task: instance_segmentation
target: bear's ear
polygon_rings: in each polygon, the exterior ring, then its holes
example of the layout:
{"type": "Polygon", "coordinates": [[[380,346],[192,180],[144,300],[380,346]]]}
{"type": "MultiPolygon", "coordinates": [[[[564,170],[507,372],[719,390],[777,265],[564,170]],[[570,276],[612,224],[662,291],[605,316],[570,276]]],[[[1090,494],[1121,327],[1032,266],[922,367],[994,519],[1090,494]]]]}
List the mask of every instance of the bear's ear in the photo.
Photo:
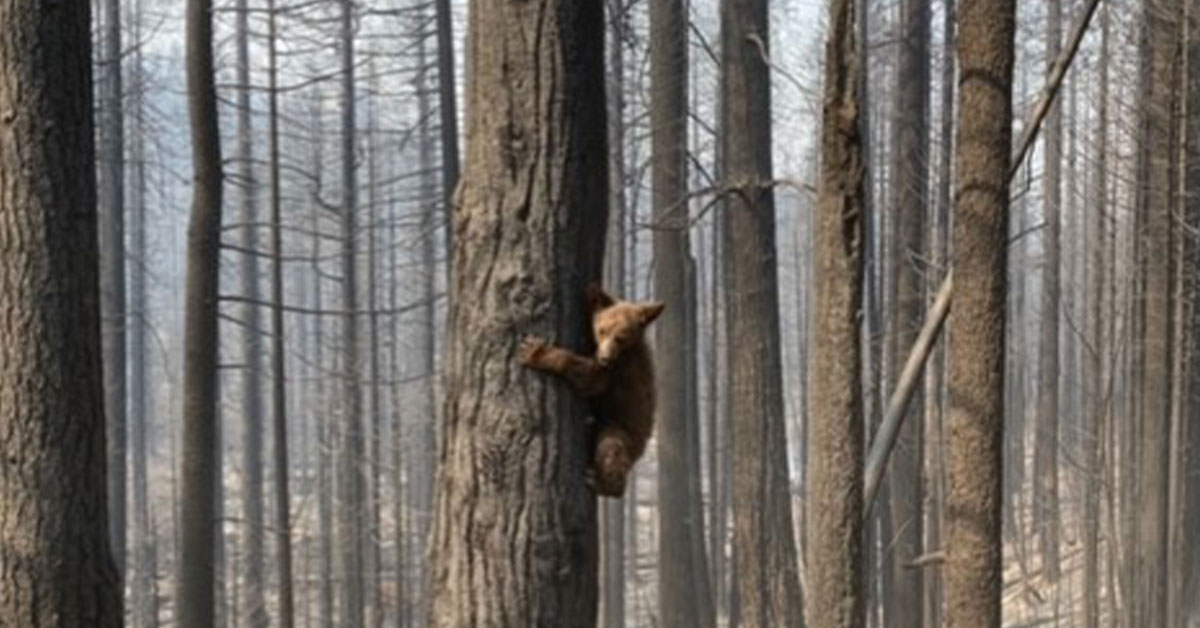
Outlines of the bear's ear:
{"type": "Polygon", "coordinates": [[[587,299],[590,312],[595,312],[610,307],[616,303],[615,299],[606,293],[597,282],[593,282],[587,286],[587,299]]]}
{"type": "Polygon", "coordinates": [[[655,302],[642,306],[641,317],[642,326],[647,326],[659,317],[665,307],[665,303],[661,302],[655,302]]]}

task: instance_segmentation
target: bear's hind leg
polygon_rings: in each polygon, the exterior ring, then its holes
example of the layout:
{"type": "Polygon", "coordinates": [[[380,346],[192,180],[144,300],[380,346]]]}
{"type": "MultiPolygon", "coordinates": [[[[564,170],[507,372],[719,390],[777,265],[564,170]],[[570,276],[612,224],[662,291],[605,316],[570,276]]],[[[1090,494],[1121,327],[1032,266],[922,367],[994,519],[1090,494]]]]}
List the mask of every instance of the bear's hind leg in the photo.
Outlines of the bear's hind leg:
{"type": "Polygon", "coordinates": [[[628,438],[621,430],[611,427],[605,427],[597,439],[593,485],[596,494],[613,497],[620,497],[624,494],[628,473],[634,462],[628,438]]]}

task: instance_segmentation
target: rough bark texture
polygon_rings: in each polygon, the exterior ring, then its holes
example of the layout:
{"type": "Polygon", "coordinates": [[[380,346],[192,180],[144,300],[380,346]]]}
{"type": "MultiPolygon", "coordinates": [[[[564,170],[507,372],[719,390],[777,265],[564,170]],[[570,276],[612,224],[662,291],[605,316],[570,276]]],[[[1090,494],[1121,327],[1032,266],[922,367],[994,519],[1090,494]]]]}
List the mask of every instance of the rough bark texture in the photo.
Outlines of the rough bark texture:
{"type": "Polygon", "coordinates": [[[807,466],[807,620],[814,627],[844,628],[864,626],[862,470],[863,466],[862,397],[857,393],[861,375],[860,318],[863,290],[862,214],[864,205],[863,167],[860,137],[859,65],[854,0],[836,0],[829,2],[829,24],[824,73],[823,117],[815,247],[815,327],[813,341],[813,362],[817,367],[813,374],[807,466]]]}
{"type": "Polygon", "coordinates": [[[773,183],[772,179],[768,11],[766,0],[726,1],[721,4],[722,68],[722,147],[725,166],[723,185],[729,190],[728,203],[722,210],[729,266],[728,354],[732,380],[732,408],[734,552],[738,567],[742,625],[751,628],[774,626],[801,626],[803,621],[786,454],[786,439],[783,410],[773,183]]]}
{"type": "Polygon", "coordinates": [[[0,624],[32,628],[116,627],[122,625],[119,579],[110,554],[106,505],[104,394],[101,370],[100,310],[97,267],[98,256],[89,18],[88,3],[64,5],[33,0],[2,0],[0,8],[0,472],[0,624]]]}
{"type": "Polygon", "coordinates": [[[104,369],[105,415],[107,420],[109,523],[113,554],[120,573],[126,572],[126,464],[127,442],[126,407],[126,310],[124,212],[124,111],[123,102],[121,0],[104,0],[103,5],[103,44],[101,85],[99,166],[97,183],[99,195],[100,221],[102,340],[104,369]]]}
{"type": "Polygon", "coordinates": [[[959,109],[957,113],[955,206],[952,231],[956,293],[949,324],[950,409],[945,582],[945,623],[950,628],[999,628],[1001,617],[1001,498],[1008,208],[1008,175],[1011,150],[1012,89],[1015,10],[1013,0],[963,0],[958,8],[959,109]]]}
{"type": "Polygon", "coordinates": [[[218,268],[222,199],[222,170],[213,61],[211,0],[189,0],[187,7],[187,74],[194,185],[188,236],[185,306],[183,420],[182,435],[183,449],[181,502],[180,559],[176,597],[179,628],[210,628],[215,625],[216,539],[217,529],[216,504],[219,463],[217,457],[219,419],[217,405],[218,321],[218,268]]]}
{"type": "Polygon", "coordinates": [[[446,409],[440,446],[432,557],[432,626],[451,628],[469,626],[592,627],[597,617],[596,501],[584,478],[590,459],[584,406],[564,383],[517,365],[515,352],[524,335],[532,332],[574,349],[586,350],[589,334],[583,287],[600,277],[606,219],[608,173],[605,116],[602,15],[600,2],[475,0],[471,5],[467,156],[459,207],[455,208],[446,409]]]}
{"type": "MultiPolygon", "coordinates": [[[[1046,119],[1044,138],[1044,188],[1043,271],[1041,307],[1039,375],[1033,481],[1033,527],[1038,533],[1040,553],[1046,577],[1053,582],[1059,577],[1058,449],[1059,445],[1059,333],[1061,266],[1060,261],[1060,228],[1061,224],[1063,117],[1059,98],[1055,100],[1046,119]]],[[[1051,0],[1047,3],[1046,64],[1051,67],[1058,58],[1060,49],[1062,12],[1060,0],[1051,0]]]]}
{"type": "Polygon", "coordinates": [[[655,230],[653,234],[655,297],[668,305],[655,328],[654,337],[657,358],[658,416],[657,459],[659,502],[659,602],[658,613],[663,626],[697,628],[712,623],[711,603],[703,599],[694,577],[706,574],[707,565],[694,563],[693,547],[703,538],[703,519],[693,516],[690,490],[695,471],[691,467],[689,430],[697,430],[699,425],[692,425],[689,362],[695,363],[688,332],[693,316],[685,269],[690,256],[686,158],[687,106],[687,65],[684,0],[660,0],[650,4],[652,187],[655,230]]]}
{"type": "Polygon", "coordinates": [[[1173,360],[1172,315],[1174,301],[1172,290],[1174,188],[1176,184],[1174,116],[1177,99],[1178,30],[1181,0],[1145,0],[1146,46],[1144,100],[1141,124],[1142,169],[1138,184],[1142,230],[1140,234],[1145,246],[1141,256],[1143,284],[1142,368],[1140,382],[1141,417],[1135,477],[1137,485],[1133,506],[1135,548],[1132,564],[1133,595],[1129,601],[1133,625],[1148,626],[1165,625],[1167,596],[1168,471],[1172,364],[1173,360]]]}
{"type": "MultiPolygon", "coordinates": [[[[891,312],[891,391],[920,329],[924,315],[924,278],[929,257],[925,243],[927,192],[930,164],[928,157],[928,124],[930,8],[928,0],[902,0],[900,17],[901,39],[899,47],[893,135],[893,202],[898,245],[892,246],[895,299],[891,312]]],[[[922,469],[924,404],[923,390],[918,387],[909,403],[890,463],[890,509],[895,532],[891,537],[892,569],[885,576],[890,582],[886,590],[886,615],[889,627],[920,627],[922,619],[922,605],[911,602],[922,598],[924,569],[911,569],[911,562],[922,553],[923,525],[922,503],[923,499],[922,469]]]]}

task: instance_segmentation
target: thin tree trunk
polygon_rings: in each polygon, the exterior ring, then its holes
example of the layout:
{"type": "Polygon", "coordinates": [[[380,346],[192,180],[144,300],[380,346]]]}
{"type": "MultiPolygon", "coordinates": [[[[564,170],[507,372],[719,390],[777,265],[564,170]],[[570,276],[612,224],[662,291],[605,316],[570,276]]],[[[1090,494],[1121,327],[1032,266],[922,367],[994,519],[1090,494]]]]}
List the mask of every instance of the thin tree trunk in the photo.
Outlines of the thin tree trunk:
{"type": "MultiPolygon", "coordinates": [[[[241,513],[244,544],[242,580],[244,591],[242,622],[249,628],[265,627],[268,621],[265,605],[264,585],[263,470],[263,398],[262,393],[263,353],[261,313],[257,304],[247,304],[242,308],[241,339],[243,358],[241,373],[241,415],[243,434],[241,513]]],[[[247,0],[238,0],[235,8],[237,95],[236,103],[238,183],[240,207],[241,244],[247,252],[241,256],[240,273],[241,294],[256,301],[260,299],[258,258],[259,250],[257,197],[258,185],[254,162],[252,114],[251,109],[249,8],[247,0]]]]}
{"type": "Polygon", "coordinates": [[[108,491],[109,529],[113,554],[119,572],[123,575],[127,572],[126,559],[126,457],[127,453],[126,380],[126,302],[124,216],[124,117],[123,94],[121,0],[103,0],[103,43],[100,111],[101,115],[99,167],[97,183],[99,196],[101,269],[100,273],[105,404],[105,414],[107,421],[106,440],[108,448],[108,491]]]}
{"type": "MultiPolygon", "coordinates": [[[[460,177],[460,162],[458,144],[458,123],[452,24],[452,0],[435,0],[435,12],[437,44],[438,91],[439,100],[442,195],[442,205],[445,222],[445,249],[447,256],[452,249],[452,218],[453,196],[460,177]]],[[[450,265],[446,264],[448,279],[450,265]]]]}
{"type": "Polygon", "coordinates": [[[218,315],[218,268],[222,199],[222,168],[213,61],[211,0],[189,0],[187,6],[187,70],[194,179],[191,216],[188,231],[188,263],[186,275],[183,404],[183,452],[181,506],[181,548],[176,595],[179,628],[211,628],[215,625],[217,564],[216,545],[219,541],[216,498],[219,493],[219,415],[217,411],[218,315]]]}
{"type": "Polygon", "coordinates": [[[121,590],[111,551],[106,503],[105,392],[101,364],[101,319],[99,290],[89,3],[59,5],[31,0],[0,0],[0,177],[0,313],[0,436],[0,582],[0,623],[25,628],[121,627],[121,590]]]}
{"type": "Polygon", "coordinates": [[[956,205],[951,240],[955,255],[956,297],[948,324],[950,381],[949,448],[945,582],[945,624],[950,628],[999,628],[1001,617],[1001,505],[1007,234],[1009,221],[1008,187],[1011,152],[1012,88],[1015,16],[1014,0],[970,0],[959,5],[957,49],[961,71],[955,166],[956,205]]]}
{"type": "Polygon", "coordinates": [[[537,332],[571,348],[583,348],[588,334],[583,291],[586,282],[600,278],[606,216],[608,174],[604,93],[603,20],[600,3],[533,0],[521,4],[476,3],[471,14],[468,151],[460,205],[455,209],[446,406],[440,450],[432,555],[432,625],[436,627],[481,626],[595,626],[597,595],[595,498],[585,484],[584,470],[588,464],[583,405],[564,385],[516,364],[516,349],[524,333],[537,332]]]}
{"type": "Polygon", "coordinates": [[[690,425],[689,366],[696,359],[688,332],[694,313],[688,288],[686,267],[690,258],[686,155],[687,149],[687,65],[684,0],[662,0],[650,3],[651,125],[652,146],[654,221],[654,279],[656,298],[669,305],[654,328],[659,406],[657,410],[657,457],[659,504],[659,615],[663,626],[697,628],[712,624],[711,601],[702,597],[706,587],[695,586],[696,576],[706,576],[707,565],[694,563],[693,546],[703,538],[703,519],[694,517],[690,487],[693,476],[690,432],[699,426],[690,425]]]}
{"type": "MultiPolygon", "coordinates": [[[[625,231],[626,207],[627,203],[625,185],[626,171],[625,148],[626,139],[624,90],[625,86],[625,25],[622,7],[619,2],[614,15],[607,16],[608,48],[608,143],[610,148],[609,173],[609,212],[606,230],[605,283],[615,294],[626,294],[625,231]]],[[[626,611],[625,502],[613,500],[600,500],[600,593],[601,597],[599,626],[606,628],[624,628],[626,624],[626,611]]]]}
{"type": "MultiPolygon", "coordinates": [[[[151,419],[147,409],[151,404],[149,381],[147,373],[148,305],[147,263],[148,257],[146,222],[147,216],[147,192],[146,153],[147,135],[145,93],[145,69],[140,45],[133,52],[130,108],[133,128],[130,159],[130,246],[131,264],[129,270],[129,337],[128,356],[130,360],[129,389],[129,412],[132,482],[132,545],[130,567],[127,571],[130,625],[136,628],[157,627],[156,602],[154,592],[157,575],[153,559],[156,549],[158,536],[150,521],[148,446],[151,419]]],[[[139,0],[135,4],[132,35],[135,41],[141,41],[142,4],[139,0]]]]}
{"type": "Polygon", "coordinates": [[[293,582],[290,506],[290,475],[288,443],[287,387],[284,347],[283,291],[282,194],[278,92],[277,14],[274,0],[267,0],[268,26],[269,79],[268,102],[271,250],[272,259],[271,276],[271,353],[272,387],[271,396],[273,427],[275,498],[275,526],[278,588],[278,617],[281,628],[293,628],[295,621],[293,582]]]}
{"type": "Polygon", "coordinates": [[[1111,401],[1104,377],[1104,358],[1108,353],[1104,329],[1105,257],[1108,233],[1108,156],[1109,34],[1107,19],[1109,9],[1106,5],[1099,54],[1099,88],[1097,118],[1095,133],[1096,166],[1092,199],[1094,205],[1090,263],[1092,267],[1090,302],[1091,314],[1089,369],[1090,427],[1084,447],[1085,486],[1083,522],[1083,628],[1098,628],[1100,624],[1099,544],[1101,520],[1100,505],[1101,476],[1105,442],[1104,413],[1111,401]]]}
{"type": "Polygon", "coordinates": [[[729,365],[732,375],[732,399],[734,547],[739,573],[738,587],[742,606],[741,620],[746,627],[803,626],[802,598],[799,584],[786,453],[787,442],[783,407],[776,257],[774,193],[772,187],[770,73],[764,57],[770,58],[767,0],[726,1],[721,3],[722,71],[722,141],[726,168],[722,184],[731,191],[723,215],[730,268],[729,298],[729,365]]]}
{"type": "MultiPolygon", "coordinates": [[[[930,32],[930,9],[928,0],[902,0],[900,18],[901,40],[898,50],[897,82],[894,103],[892,204],[898,242],[892,246],[891,259],[896,299],[891,310],[891,373],[893,381],[898,375],[921,326],[924,309],[923,279],[929,257],[925,243],[928,172],[928,99],[930,84],[928,44],[930,32]]],[[[922,469],[924,400],[918,390],[907,406],[909,416],[901,428],[891,461],[890,508],[895,534],[888,536],[893,568],[883,576],[891,581],[885,614],[889,626],[919,628],[922,624],[922,605],[912,602],[923,597],[923,569],[912,569],[911,564],[922,553],[923,529],[922,506],[923,500],[922,469]]]]}
{"type": "Polygon", "coordinates": [[[356,312],[359,306],[357,244],[357,138],[355,50],[355,4],[353,0],[342,0],[341,7],[341,175],[341,220],[340,281],[342,306],[346,311],[341,320],[341,389],[340,442],[335,489],[337,507],[336,532],[340,587],[338,617],[341,624],[355,628],[363,625],[365,602],[364,546],[365,542],[365,441],[363,433],[360,382],[359,326],[356,312]]]}
{"type": "MultiPolygon", "coordinates": [[[[1057,98],[1051,105],[1045,128],[1044,181],[1043,275],[1041,301],[1038,413],[1035,441],[1033,481],[1033,528],[1037,532],[1044,571],[1049,582],[1056,582],[1060,576],[1059,555],[1059,519],[1058,463],[1060,406],[1059,399],[1059,335],[1061,266],[1060,239],[1062,184],[1062,108],[1057,98]]],[[[1046,64],[1051,68],[1058,57],[1061,46],[1061,0],[1049,0],[1048,5],[1046,64]]]]}

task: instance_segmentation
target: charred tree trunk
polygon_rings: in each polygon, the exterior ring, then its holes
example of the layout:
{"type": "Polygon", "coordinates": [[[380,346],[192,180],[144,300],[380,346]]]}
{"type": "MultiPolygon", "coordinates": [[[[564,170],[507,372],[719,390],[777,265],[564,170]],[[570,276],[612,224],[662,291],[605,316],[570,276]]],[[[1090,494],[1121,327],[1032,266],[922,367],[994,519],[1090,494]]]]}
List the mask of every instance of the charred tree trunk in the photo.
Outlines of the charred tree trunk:
{"type": "Polygon", "coordinates": [[[515,351],[525,333],[536,332],[568,347],[584,349],[589,335],[583,287],[601,276],[608,178],[604,89],[602,4],[535,0],[523,3],[474,3],[471,14],[468,146],[461,205],[455,208],[446,409],[440,446],[432,557],[432,625],[436,627],[481,626],[594,626],[596,618],[596,507],[583,473],[590,462],[584,405],[565,385],[518,366],[515,351]]]}
{"type": "Polygon", "coordinates": [[[829,3],[829,28],[824,69],[820,168],[815,240],[815,329],[813,359],[818,367],[813,380],[807,477],[807,536],[808,596],[807,619],[812,626],[850,628],[865,626],[865,595],[863,579],[863,407],[858,388],[862,373],[860,315],[863,292],[863,228],[864,190],[860,114],[859,51],[856,42],[855,0],[834,0],[829,3]]]}
{"type": "Polygon", "coordinates": [[[949,628],[999,628],[1001,617],[1001,501],[1007,245],[1015,14],[1014,0],[969,0],[958,6],[959,108],[957,114],[955,206],[952,235],[955,264],[955,299],[948,323],[950,384],[949,448],[945,582],[945,622],[949,628]]]}
{"type": "Polygon", "coordinates": [[[0,623],[30,628],[115,627],[122,626],[120,579],[112,561],[106,503],[104,384],[101,369],[101,320],[97,265],[98,260],[89,4],[60,5],[30,0],[0,0],[0,187],[0,313],[0,436],[0,592],[0,623]]]}

